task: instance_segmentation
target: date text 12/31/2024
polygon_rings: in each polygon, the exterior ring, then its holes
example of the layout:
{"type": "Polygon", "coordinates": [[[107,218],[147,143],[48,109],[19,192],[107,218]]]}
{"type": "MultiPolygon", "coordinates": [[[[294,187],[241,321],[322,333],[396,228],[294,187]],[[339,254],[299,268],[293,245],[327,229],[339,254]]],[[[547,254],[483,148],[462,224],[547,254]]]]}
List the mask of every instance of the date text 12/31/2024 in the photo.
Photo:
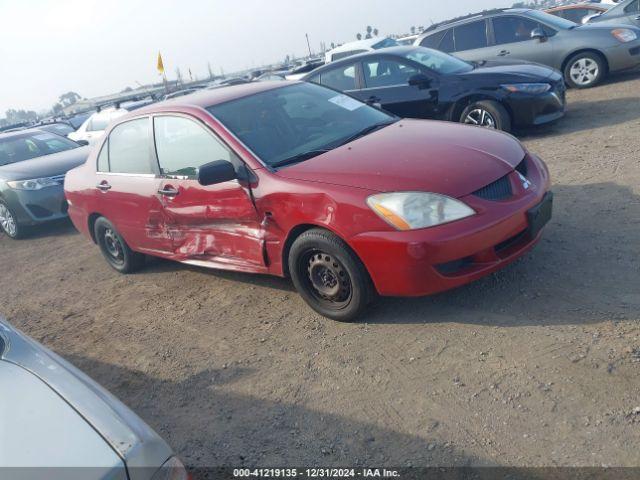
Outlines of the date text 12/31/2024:
{"type": "Polygon", "coordinates": [[[308,468],[304,469],[290,468],[269,468],[265,469],[234,469],[233,474],[234,478],[335,478],[339,479],[346,478],[399,478],[400,474],[397,470],[374,468],[349,469],[331,468],[308,468]]]}

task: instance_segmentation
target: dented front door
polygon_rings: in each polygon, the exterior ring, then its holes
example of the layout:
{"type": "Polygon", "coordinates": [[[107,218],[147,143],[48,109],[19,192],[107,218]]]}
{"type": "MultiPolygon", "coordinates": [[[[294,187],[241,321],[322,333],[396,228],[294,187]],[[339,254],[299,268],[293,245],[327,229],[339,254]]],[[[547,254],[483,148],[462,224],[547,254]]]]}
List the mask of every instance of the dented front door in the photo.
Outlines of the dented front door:
{"type": "Polygon", "coordinates": [[[220,264],[216,266],[253,270],[251,269],[264,267],[263,242],[260,222],[255,208],[247,189],[234,180],[211,186],[202,186],[196,180],[186,179],[164,179],[158,194],[164,209],[164,223],[173,243],[173,251],[178,260],[198,260],[220,264]]]}
{"type": "Polygon", "coordinates": [[[265,270],[261,222],[254,205],[249,187],[235,180],[208,186],[200,185],[196,177],[199,167],[210,162],[222,160],[227,161],[239,170],[243,165],[241,160],[206,126],[191,117],[172,115],[159,115],[154,118],[154,135],[157,158],[162,178],[157,195],[162,207],[161,222],[171,244],[173,259],[229,269],[260,272],[265,270]]]}

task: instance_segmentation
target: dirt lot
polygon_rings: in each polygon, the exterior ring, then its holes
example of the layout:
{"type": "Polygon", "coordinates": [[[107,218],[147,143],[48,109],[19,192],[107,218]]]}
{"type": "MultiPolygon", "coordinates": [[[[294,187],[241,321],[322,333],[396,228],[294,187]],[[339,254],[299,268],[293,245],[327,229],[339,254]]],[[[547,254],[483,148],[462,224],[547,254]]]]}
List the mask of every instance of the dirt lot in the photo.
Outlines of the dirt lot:
{"type": "Polygon", "coordinates": [[[81,368],[117,395],[166,438],[188,464],[205,466],[488,465],[524,465],[639,466],[640,458],[640,382],[640,73],[618,77],[598,89],[569,92],[570,108],[565,120],[522,136],[528,148],[547,160],[554,180],[555,216],[538,248],[502,272],[459,290],[424,299],[383,299],[361,324],[339,324],[312,313],[285,280],[191,268],[163,261],[152,261],[143,273],[124,277],[110,270],[98,251],[65,222],[19,243],[0,237],[0,311],[13,323],[81,368]]]}

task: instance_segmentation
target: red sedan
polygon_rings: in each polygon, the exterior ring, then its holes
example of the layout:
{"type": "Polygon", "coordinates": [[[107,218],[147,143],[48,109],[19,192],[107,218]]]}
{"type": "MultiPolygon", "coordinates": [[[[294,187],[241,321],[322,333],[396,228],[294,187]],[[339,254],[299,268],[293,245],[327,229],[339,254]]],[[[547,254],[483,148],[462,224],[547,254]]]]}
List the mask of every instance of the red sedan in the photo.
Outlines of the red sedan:
{"type": "Polygon", "coordinates": [[[262,82],[197,93],[134,112],[113,125],[84,165],[68,173],[65,184],[69,213],[76,227],[98,244],[110,266],[125,274],[141,267],[147,254],[200,266],[290,277],[301,295],[318,313],[337,320],[353,320],[378,294],[386,296],[422,296],[463,285],[502,268],[525,253],[537,242],[553,208],[546,165],[510,135],[476,127],[422,120],[402,120],[335,91],[310,83],[262,82]]]}

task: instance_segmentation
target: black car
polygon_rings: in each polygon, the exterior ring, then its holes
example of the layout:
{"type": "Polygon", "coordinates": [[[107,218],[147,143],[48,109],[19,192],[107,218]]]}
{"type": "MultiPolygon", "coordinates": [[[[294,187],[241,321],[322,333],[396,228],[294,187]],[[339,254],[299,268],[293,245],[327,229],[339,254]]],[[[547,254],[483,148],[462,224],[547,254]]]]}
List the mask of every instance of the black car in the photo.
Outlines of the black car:
{"type": "Polygon", "coordinates": [[[565,85],[560,72],[546,66],[522,62],[493,62],[470,63],[439,51],[421,47],[389,47],[381,51],[360,54],[320,67],[302,79],[341,91],[370,104],[376,105],[401,117],[448,120],[504,130],[542,124],[562,118],[565,111],[565,85]]]}

